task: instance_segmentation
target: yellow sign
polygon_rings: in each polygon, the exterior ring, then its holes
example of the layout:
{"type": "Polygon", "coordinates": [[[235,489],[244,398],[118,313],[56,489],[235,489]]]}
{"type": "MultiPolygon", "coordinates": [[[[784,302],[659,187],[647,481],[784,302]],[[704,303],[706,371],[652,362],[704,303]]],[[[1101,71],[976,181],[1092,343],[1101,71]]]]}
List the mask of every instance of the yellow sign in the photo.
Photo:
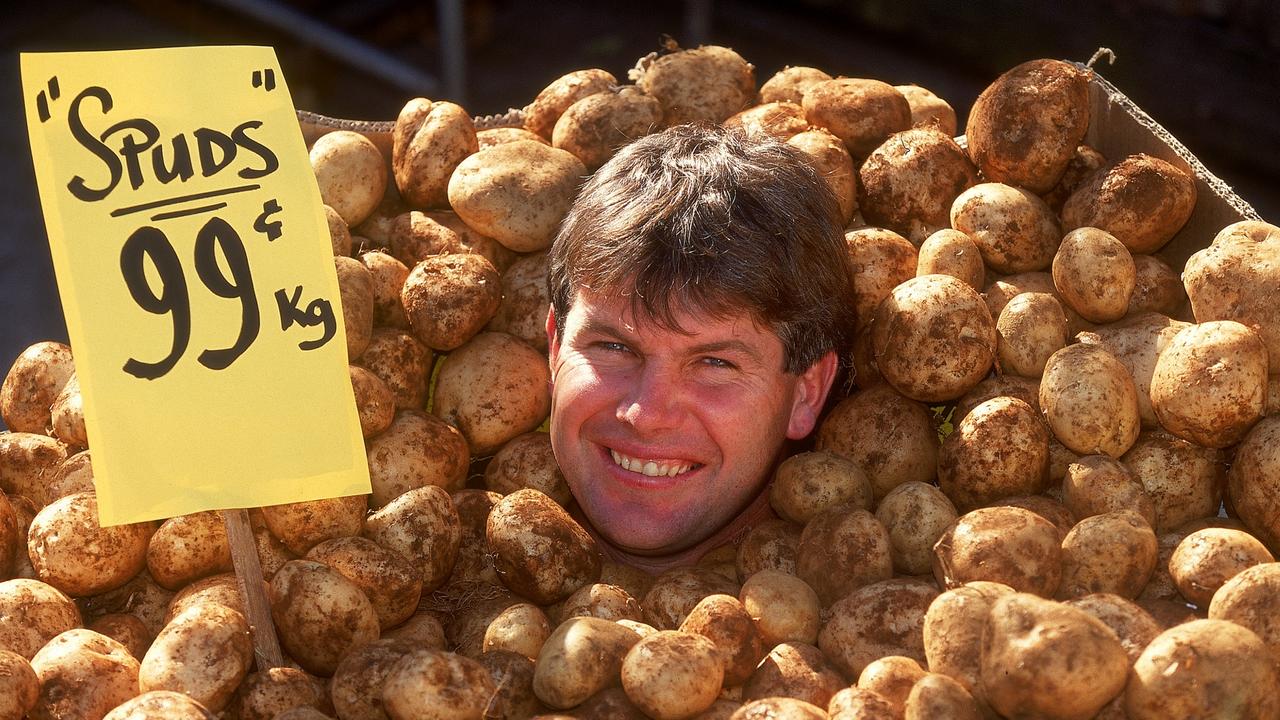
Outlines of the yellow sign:
{"type": "Polygon", "coordinates": [[[370,492],[367,462],[349,378],[339,294],[326,220],[287,86],[271,47],[194,47],[110,52],[22,54],[21,73],[31,147],[57,278],[80,382],[102,525],[151,520],[204,510],[259,506],[370,492]]]}

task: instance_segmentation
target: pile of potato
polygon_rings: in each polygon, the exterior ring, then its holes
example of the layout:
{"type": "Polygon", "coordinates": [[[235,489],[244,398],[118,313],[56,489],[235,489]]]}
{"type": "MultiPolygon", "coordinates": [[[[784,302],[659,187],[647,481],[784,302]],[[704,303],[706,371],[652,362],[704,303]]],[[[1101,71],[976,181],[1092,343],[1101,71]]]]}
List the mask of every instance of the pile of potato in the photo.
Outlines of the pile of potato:
{"type": "Polygon", "coordinates": [[[91,463],[70,347],[38,342],[13,364],[0,393],[0,585],[0,718],[474,719],[559,718],[1280,718],[1280,704],[1280,380],[1280,228],[1254,221],[1229,225],[1179,273],[1156,254],[1194,212],[1195,182],[1184,169],[1152,157],[1105,158],[1082,142],[1088,127],[1088,72],[1057,61],[1030,61],[1002,75],[976,99],[960,144],[953,108],[927,90],[791,66],[757,87],[753,67],[727,47],[669,48],[641,60],[626,86],[603,69],[578,70],[554,81],[522,112],[523,126],[479,130],[459,105],[414,98],[396,120],[390,159],[363,135],[338,130],[318,139],[310,152],[330,223],[357,405],[368,452],[373,494],[257,509],[250,516],[286,667],[257,668],[221,519],[211,512],[124,527],[98,527],[91,463]],[[718,122],[782,139],[808,153],[842,205],[856,278],[858,325],[847,395],[834,402],[809,450],[781,462],[768,493],[777,516],[696,563],[655,577],[601,557],[592,538],[568,513],[572,501],[541,426],[548,414],[546,249],[583,178],[629,139],[687,121],[718,122]],[[937,417],[949,415],[954,428],[940,443],[937,417]]]}

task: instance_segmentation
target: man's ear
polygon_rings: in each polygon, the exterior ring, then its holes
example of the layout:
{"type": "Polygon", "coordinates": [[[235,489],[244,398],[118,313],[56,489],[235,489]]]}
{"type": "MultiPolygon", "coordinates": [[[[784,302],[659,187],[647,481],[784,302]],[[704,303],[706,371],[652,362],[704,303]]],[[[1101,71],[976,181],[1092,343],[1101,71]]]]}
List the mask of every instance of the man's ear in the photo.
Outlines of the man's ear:
{"type": "Polygon", "coordinates": [[[556,364],[555,360],[559,353],[559,334],[557,331],[557,325],[554,307],[549,305],[548,310],[545,329],[547,334],[549,353],[548,352],[551,371],[551,378],[554,382],[556,364]]]}
{"type": "Polygon", "coordinates": [[[830,351],[799,375],[786,437],[795,440],[802,439],[810,434],[816,425],[820,414],[832,385],[838,368],[839,359],[835,351],[830,351]]]}

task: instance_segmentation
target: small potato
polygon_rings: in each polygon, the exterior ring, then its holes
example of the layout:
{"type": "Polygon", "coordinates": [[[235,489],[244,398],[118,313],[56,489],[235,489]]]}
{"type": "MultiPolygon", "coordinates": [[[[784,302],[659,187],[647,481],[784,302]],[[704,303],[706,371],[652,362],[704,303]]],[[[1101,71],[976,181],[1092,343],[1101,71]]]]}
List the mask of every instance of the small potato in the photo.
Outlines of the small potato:
{"type": "Polygon", "coordinates": [[[383,638],[354,648],[343,657],[337,666],[328,687],[332,705],[338,717],[344,720],[386,720],[387,716],[383,706],[382,691],[388,676],[399,661],[409,653],[425,646],[401,639],[391,639],[383,638]]]}
{"type": "Polygon", "coordinates": [[[33,519],[28,534],[28,550],[34,570],[40,579],[72,596],[93,595],[120,587],[145,567],[148,542],[155,528],[153,523],[147,522],[102,528],[98,523],[98,505],[95,493],[85,492],[63,497],[44,507],[33,519]]]}
{"type": "Polygon", "coordinates": [[[1063,502],[1075,517],[1082,520],[1091,516],[1123,510],[1131,510],[1138,513],[1150,526],[1155,527],[1155,505],[1142,483],[1122,462],[1105,455],[1089,455],[1080,458],[1068,465],[1062,484],[1063,502]]]}
{"type": "Polygon", "coordinates": [[[497,650],[514,652],[532,660],[536,659],[543,645],[551,632],[550,622],[544,612],[536,606],[528,603],[518,603],[503,610],[489,625],[485,632],[482,647],[485,653],[497,650]]]}
{"type": "Polygon", "coordinates": [[[434,360],[434,353],[419,342],[407,332],[393,328],[375,328],[371,336],[370,342],[359,360],[359,364],[379,377],[392,393],[396,410],[418,410],[424,406],[427,395],[427,383],[434,360]]]}
{"type": "Polygon", "coordinates": [[[1062,236],[1056,217],[1044,201],[1026,189],[997,182],[987,182],[972,186],[956,197],[950,209],[950,224],[953,229],[966,233],[975,242],[986,264],[997,273],[1012,274],[1043,270],[1050,267],[1062,236]]]}
{"type": "MultiPolygon", "coordinates": [[[[1034,271],[1005,276],[990,283],[982,293],[993,318],[998,318],[1002,310],[1013,297],[1026,292],[1043,292],[1051,294],[1061,303],[1050,272],[1034,271]]],[[[1062,308],[1067,318],[1068,332],[1072,334],[1095,328],[1093,324],[1085,320],[1068,305],[1064,304],[1062,308]]]]}
{"type": "Polygon", "coordinates": [[[960,193],[978,183],[978,173],[963,149],[947,134],[934,127],[917,127],[892,134],[873,151],[859,169],[859,207],[869,223],[901,233],[918,245],[938,229],[948,228],[951,205],[960,193]]]}
{"type": "Polygon", "coordinates": [[[496,691],[488,670],[476,661],[456,654],[426,649],[416,649],[404,656],[392,667],[383,685],[383,708],[391,720],[470,720],[483,717],[487,704],[496,691]]]}
{"type": "Polygon", "coordinates": [[[1117,635],[1128,656],[1130,663],[1136,662],[1144,649],[1163,629],[1147,611],[1133,602],[1117,595],[1104,593],[1093,593],[1069,600],[1066,604],[1082,610],[1099,619],[1117,635]]]}
{"type": "Polygon", "coordinates": [[[848,225],[857,209],[857,177],[853,161],[842,141],[825,129],[817,128],[798,133],[787,139],[787,143],[803,151],[810,157],[817,172],[824,179],[836,198],[843,222],[848,225]]]}
{"type": "Polygon", "coordinates": [[[916,85],[895,85],[894,87],[907,99],[911,112],[911,127],[929,126],[935,127],[948,137],[954,137],[957,133],[957,119],[955,111],[950,104],[927,89],[916,85]]]}
{"type": "Polygon", "coordinates": [[[982,297],[968,285],[948,275],[929,275],[910,279],[894,288],[876,309],[873,319],[872,342],[876,365],[883,377],[903,395],[922,402],[937,403],[958,398],[983,379],[993,364],[997,343],[995,323],[982,297]]]}
{"type": "Polygon", "coordinates": [[[560,506],[543,493],[532,489],[522,489],[508,495],[496,504],[489,514],[486,526],[486,539],[498,576],[507,587],[538,604],[545,605],[564,599],[582,586],[598,581],[601,569],[601,559],[593,538],[560,506]]]}
{"type": "Polygon", "coordinates": [[[165,690],[155,690],[143,693],[119,705],[103,716],[103,720],[150,720],[163,717],[167,720],[214,720],[218,717],[202,704],[183,693],[165,690]]]}
{"type": "Polygon", "coordinates": [[[362,590],[371,603],[378,618],[380,629],[388,629],[405,621],[415,613],[422,590],[422,578],[418,570],[406,557],[386,549],[371,540],[361,537],[341,537],[325,541],[311,548],[306,555],[306,559],[322,562],[336,570],[362,590]]]}
{"type": "Polygon", "coordinates": [[[207,604],[190,608],[170,622],[158,635],[141,661],[138,682],[141,691],[169,690],[187,695],[213,712],[221,712],[227,705],[236,689],[247,674],[253,659],[253,642],[248,622],[239,612],[218,604],[207,604]]]}
{"type": "Polygon", "coordinates": [[[115,613],[101,616],[87,625],[88,629],[92,630],[119,642],[127,648],[132,656],[136,658],[143,657],[154,638],[143,621],[135,615],[123,613],[115,613]]]}
{"type": "Polygon", "coordinates": [[[20,495],[31,499],[42,506],[53,499],[46,497],[44,486],[56,473],[58,468],[68,457],[68,448],[66,444],[50,437],[33,433],[0,431],[0,490],[9,495],[20,495]]]}
{"type": "Polygon", "coordinates": [[[829,74],[816,68],[801,66],[786,66],[763,83],[759,93],[759,103],[785,102],[800,103],[806,90],[814,84],[832,79],[829,74]]]}
{"type": "Polygon", "coordinates": [[[663,573],[657,578],[641,600],[646,622],[659,630],[673,630],[679,628],[690,613],[703,598],[715,594],[739,595],[740,587],[736,582],[713,570],[697,566],[691,567],[677,567],[663,573]]]}
{"type": "Polygon", "coordinates": [[[965,128],[969,153],[984,176],[993,181],[1024,187],[1035,193],[1046,193],[1057,183],[1083,140],[1089,125],[1089,72],[1059,60],[1031,60],[1008,70],[982,91],[971,108],[965,128]]]}
{"type": "Polygon", "coordinates": [[[1252,566],[1274,562],[1274,558],[1264,545],[1251,535],[1243,531],[1221,528],[1207,528],[1190,534],[1177,545],[1169,562],[1169,568],[1173,581],[1184,598],[1202,608],[1207,607],[1219,588],[1238,574],[1252,566]]]}
{"type": "Polygon", "coordinates": [[[536,134],[547,140],[552,138],[553,130],[561,114],[576,102],[591,95],[605,91],[618,84],[617,79],[607,71],[595,68],[574,71],[560,77],[541,91],[530,105],[525,108],[523,113],[524,129],[536,134]]]}
{"type": "Polygon", "coordinates": [[[546,357],[523,341],[504,333],[483,332],[445,358],[438,373],[432,412],[461,431],[476,456],[488,455],[516,436],[536,429],[550,413],[550,375],[546,357]]]}
{"type": "Polygon", "coordinates": [[[1183,287],[1180,275],[1161,259],[1153,255],[1132,254],[1135,267],[1135,288],[1131,296],[1127,314],[1134,315],[1146,312],[1154,312],[1166,315],[1176,315],[1187,299],[1186,292],[1183,287]]]}
{"type": "Polygon", "coordinates": [[[381,508],[409,490],[430,485],[451,490],[463,485],[471,455],[466,442],[459,431],[433,415],[414,409],[397,412],[388,428],[368,442],[368,460],[372,490],[370,505],[381,508]]]}
{"type": "Polygon", "coordinates": [[[793,455],[778,465],[769,489],[770,505],[784,519],[803,525],[821,512],[843,505],[866,510],[871,509],[873,497],[871,485],[866,475],[856,463],[832,452],[819,450],[793,455]]]}
{"type": "Polygon", "coordinates": [[[745,682],[765,655],[766,643],[755,619],[755,614],[748,609],[743,601],[728,595],[715,594],[705,597],[694,607],[679,628],[681,632],[697,634],[710,640],[714,644],[716,657],[723,670],[723,684],[727,687],[736,687],[745,682]]]}
{"type": "Polygon", "coordinates": [[[1106,170],[1094,173],[1067,199],[1062,210],[1063,224],[1068,229],[1087,227],[1099,228],[1114,236],[1133,253],[1153,253],[1165,245],[1189,219],[1195,207],[1196,191],[1194,178],[1189,172],[1161,159],[1142,154],[1135,154],[1127,157],[1106,170]]]}
{"type": "Polygon", "coordinates": [[[1135,599],[1147,583],[1157,562],[1158,548],[1157,537],[1146,520],[1133,510],[1120,510],[1084,518],[1068,533],[1062,543],[1062,577],[1057,593],[1059,599],[1070,599],[1093,593],[1110,593],[1129,599],[1135,599]]]}
{"type": "Polygon", "coordinates": [[[150,539],[147,550],[147,568],[157,583],[168,589],[177,590],[202,577],[232,570],[232,560],[224,521],[219,513],[207,511],[168,519],[163,522],[150,539]]]}
{"type": "Polygon", "coordinates": [[[1230,621],[1252,630],[1267,644],[1274,659],[1280,662],[1280,617],[1275,608],[1276,598],[1280,598],[1280,563],[1263,563],[1245,569],[1224,583],[1213,596],[1208,608],[1208,618],[1230,621]]]}
{"type": "Polygon", "coordinates": [[[456,349],[482,329],[497,312],[502,296],[502,278],[489,261],[479,255],[464,253],[431,257],[420,262],[410,271],[401,291],[401,299],[411,331],[426,347],[442,351],[456,349]]]}
{"type": "Polygon", "coordinates": [[[955,506],[941,490],[930,484],[910,481],[895,488],[884,497],[876,509],[875,515],[889,533],[893,566],[897,572],[909,575],[923,575],[931,572],[934,544],[959,516],[955,506]]]}
{"type": "Polygon", "coordinates": [[[1280,698],[1275,693],[1277,674],[1266,645],[1251,631],[1228,621],[1203,619],[1191,621],[1166,630],[1153,640],[1134,664],[1125,693],[1125,709],[1128,719],[1150,720],[1179,717],[1211,717],[1229,706],[1238,717],[1259,718],[1275,717],[1280,711],[1280,698]]]}
{"type": "Polygon", "coordinates": [[[916,682],[927,674],[917,661],[907,657],[890,655],[878,659],[870,663],[862,670],[857,681],[857,687],[877,693],[888,701],[901,713],[904,709],[906,700],[916,682]]]}
{"type": "Polygon", "coordinates": [[[641,639],[628,650],[621,667],[621,679],[626,696],[650,717],[659,720],[675,720],[690,717],[710,707],[720,693],[724,670],[721,658],[713,641],[699,634],[679,631],[662,631],[641,639]]]}
{"type": "Polygon", "coordinates": [[[1124,366],[1102,347],[1079,343],[1062,348],[1052,355],[1046,364],[1039,390],[1040,407],[1055,437],[1071,450],[1080,454],[1105,454],[1117,458],[1135,444],[1141,429],[1136,389],[1132,378],[1124,366]]]}
{"type": "Polygon", "coordinates": [[[552,146],[570,152],[580,160],[588,171],[593,172],[606,162],[620,147],[653,131],[661,125],[663,112],[658,100],[645,94],[635,87],[608,88],[577,100],[560,115],[551,134],[552,146]]]}
{"type": "Polygon", "coordinates": [[[853,301],[857,328],[862,329],[870,324],[877,307],[897,286],[915,277],[918,258],[916,249],[909,240],[894,231],[880,228],[862,228],[845,232],[845,240],[855,276],[853,301]]]}
{"type": "Polygon", "coordinates": [[[742,687],[742,699],[747,702],[772,697],[787,697],[804,701],[819,707],[825,707],[835,693],[847,686],[846,681],[816,646],[799,643],[783,643],[772,648],[742,687]]]}
{"type": "Polygon", "coordinates": [[[983,634],[980,679],[986,701],[1005,718],[1027,713],[1046,718],[1088,720],[1124,689],[1129,665],[1126,653],[1115,633],[1098,619],[1079,609],[1024,593],[1001,596],[991,607],[989,623],[983,634]],[[1071,683],[1061,683],[1063,677],[1071,677],[1071,683]]]}
{"type": "MultiPolygon", "coordinates": [[[[387,221],[387,244],[391,255],[409,269],[429,258],[465,252],[459,232],[439,219],[437,214],[414,210],[394,216],[387,221]]],[[[397,293],[396,298],[402,305],[401,295],[397,293]]]]}
{"type": "Polygon", "coordinates": [[[82,618],[78,607],[66,594],[49,584],[34,579],[14,578],[0,583],[0,650],[15,653],[29,660],[50,640],[64,631],[81,626],[82,618]]]}
{"type": "Polygon", "coordinates": [[[977,509],[962,515],[935,544],[934,577],[940,587],[951,589],[976,580],[986,580],[1005,584],[1021,592],[1028,592],[1051,598],[1059,586],[1062,569],[1061,552],[1058,531],[1049,520],[1027,509],[1003,506],[977,509]]]}
{"type": "Polygon", "coordinates": [[[31,666],[40,682],[40,694],[29,714],[32,719],[51,718],[101,718],[114,708],[138,694],[139,662],[119,643],[91,630],[76,628],[64,632],[50,640],[31,660],[31,666]]]}
{"type": "MultiPolygon", "coordinates": [[[[1196,445],[1161,430],[1143,432],[1131,449],[1119,459],[1139,480],[1154,504],[1155,520],[1153,527],[1157,533],[1163,533],[1178,527],[1192,520],[1216,514],[1221,503],[1224,463],[1220,451],[1196,445]]],[[[1232,495],[1239,511],[1239,497],[1232,495]]]]}
{"type": "Polygon", "coordinates": [[[1136,268],[1131,255],[1122,243],[1106,231],[1091,227],[1083,227],[1066,233],[1052,262],[1052,275],[1060,297],[1084,318],[1092,322],[1105,323],[1120,319],[1127,313],[1136,283],[1136,268]]]}
{"type": "Polygon", "coordinates": [[[938,457],[938,481],[941,489],[960,511],[966,511],[988,504],[1002,497],[1035,494],[1044,486],[1047,466],[1049,433],[1033,408],[1021,400],[1011,397],[997,397],[980,404],[964,417],[942,444],[938,457]]]}
{"type": "Polygon", "coordinates": [[[336,210],[328,205],[323,205],[330,236],[334,256],[350,256],[353,249],[353,239],[349,228],[346,222],[336,210]]]}
{"type": "Polygon", "coordinates": [[[420,571],[422,578],[422,593],[429,593],[441,586],[449,577],[456,563],[461,539],[461,529],[459,517],[448,493],[438,486],[428,485],[405,492],[368,517],[365,524],[365,536],[384,548],[402,556],[420,571]]]}
{"type": "Polygon", "coordinates": [[[929,235],[920,246],[918,251],[916,275],[941,274],[950,275],[965,282],[979,292],[985,288],[985,268],[979,248],[967,234],[948,228],[943,228],[929,235]]]}
{"type": "Polygon", "coordinates": [[[320,711],[331,710],[328,690],[320,680],[299,669],[290,667],[275,667],[249,674],[238,688],[228,709],[228,714],[241,720],[272,720],[277,714],[295,707],[304,706],[320,711]]]}
{"type": "Polygon", "coordinates": [[[644,614],[637,599],[623,588],[602,582],[582,586],[556,608],[554,619],[562,622],[572,617],[588,616],[617,621],[624,619],[643,622],[644,614]]]}
{"type": "Polygon", "coordinates": [[[738,546],[735,561],[736,574],[739,579],[747,578],[762,570],[768,569],[794,575],[796,568],[796,556],[803,527],[781,519],[771,518],[757,523],[749,529],[738,546]]]}
{"type": "Polygon", "coordinates": [[[18,720],[27,716],[28,712],[35,706],[40,693],[40,682],[27,658],[11,651],[0,649],[0,718],[18,720]]]}
{"type": "Polygon", "coordinates": [[[987,624],[990,611],[997,598],[1016,592],[1004,584],[980,581],[967,584],[945,591],[932,601],[925,614],[922,634],[927,665],[932,672],[944,674],[958,681],[978,699],[982,699],[982,689],[979,682],[982,635],[987,624]]]}
{"type": "Polygon", "coordinates": [[[750,104],[756,96],[754,67],[733,50],[726,47],[708,45],[644,58],[630,76],[642,91],[658,100],[663,110],[662,125],[666,127],[692,122],[720,123],[750,104]]]}
{"type": "Polygon", "coordinates": [[[360,645],[379,639],[379,622],[375,610],[360,588],[337,571],[322,563],[308,560],[295,560],[285,564],[275,575],[270,583],[269,596],[274,621],[284,650],[308,672],[325,677],[331,676],[344,655],[360,645]]]}
{"type": "Polygon", "coordinates": [[[487,330],[507,333],[518,337],[544,353],[548,348],[546,322],[550,301],[547,279],[548,262],[546,253],[536,253],[516,260],[502,275],[502,298],[497,310],[486,326],[487,330]]]}
{"type": "Polygon", "coordinates": [[[340,294],[340,299],[347,345],[347,357],[349,362],[354,362],[367,347],[372,336],[374,308],[374,279],[370,270],[357,259],[337,255],[334,259],[340,294]]]}
{"type": "Polygon", "coordinates": [[[821,604],[817,594],[809,585],[796,576],[775,570],[767,569],[751,575],[743,584],[739,597],[750,617],[754,620],[765,647],[791,642],[806,644],[815,644],[820,626],[821,604]]]}
{"type": "Polygon", "coordinates": [[[1260,337],[1245,325],[1232,321],[1211,321],[1185,328],[1176,335],[1159,355],[1151,379],[1151,399],[1153,408],[1161,426],[1173,434],[1200,445],[1217,448],[1223,448],[1236,444],[1264,414],[1267,389],[1268,358],[1266,349],[1260,337]]]}
{"type": "Polygon", "coordinates": [[[936,673],[926,673],[911,689],[904,703],[904,720],[929,720],[933,718],[950,718],[954,720],[979,720],[983,717],[979,706],[971,694],[957,681],[947,676],[936,673]]]}
{"type": "Polygon", "coordinates": [[[853,157],[860,160],[867,157],[891,135],[911,127],[911,107],[903,95],[892,86],[878,80],[854,78],[838,78],[813,84],[803,93],[802,102],[808,121],[813,125],[825,127],[842,140],[853,157]]]}
{"type": "Polygon", "coordinates": [[[523,488],[531,488],[541,491],[561,506],[567,507],[572,500],[566,481],[556,462],[552,449],[550,437],[547,433],[533,432],[520,435],[507,442],[490,461],[485,472],[485,488],[504,495],[523,488]]]}
{"type": "Polygon", "coordinates": [[[889,533],[870,511],[845,507],[837,507],[816,516],[805,525],[797,553],[797,575],[815,590],[825,609],[859,587],[889,578],[893,575],[889,533]]]}
{"type": "Polygon", "coordinates": [[[356,407],[363,437],[367,439],[379,434],[388,428],[395,414],[395,400],[390,390],[380,378],[370,371],[356,365],[349,365],[349,374],[356,403],[356,407]]]}
{"type": "Polygon", "coordinates": [[[823,709],[805,701],[793,698],[781,697],[771,697],[751,701],[744,704],[730,716],[728,720],[824,720],[827,716],[823,709]]]}
{"type": "Polygon", "coordinates": [[[724,121],[723,126],[739,130],[749,135],[762,135],[785,141],[795,135],[810,129],[802,107],[797,102],[773,102],[760,104],[737,113],[724,121]]]}
{"type": "Polygon", "coordinates": [[[269,530],[292,552],[302,556],[313,546],[329,539],[360,534],[363,527],[367,506],[366,495],[356,495],[262,507],[262,516],[269,530]]]}
{"type": "Polygon", "coordinates": [[[81,392],[78,377],[73,373],[56,397],[50,409],[51,415],[50,427],[52,436],[66,443],[71,448],[86,448],[88,444],[87,431],[85,426],[83,396],[81,392]]]}
{"type": "Polygon", "coordinates": [[[937,434],[930,411],[922,403],[909,399],[889,386],[878,386],[859,391],[840,401],[820,424],[817,434],[816,449],[830,451],[848,458],[863,469],[871,483],[875,498],[879,501],[896,486],[909,481],[932,482],[936,474],[938,446],[937,434]],[[865,432],[868,427],[878,428],[876,433],[865,432]]]}
{"type": "Polygon", "coordinates": [[[50,408],[65,384],[75,371],[69,345],[53,341],[37,342],[26,348],[14,361],[0,386],[0,417],[11,432],[44,433],[50,426],[51,419],[50,408]]]}
{"type": "Polygon", "coordinates": [[[998,338],[997,353],[1000,366],[1005,373],[1036,378],[1041,376],[1049,357],[1068,343],[1068,326],[1066,316],[1059,301],[1049,293],[1022,293],[1011,299],[1001,312],[996,323],[998,338]]]}
{"type": "Polygon", "coordinates": [[[315,141],[310,150],[310,162],[318,184],[322,202],[336,210],[349,227],[357,225],[366,219],[382,199],[386,188],[387,170],[383,155],[369,139],[356,132],[340,130],[325,134],[315,141]]]}
{"type": "Polygon", "coordinates": [[[400,292],[409,273],[409,266],[384,251],[371,251],[360,254],[359,259],[370,271],[373,278],[374,302],[374,327],[387,327],[402,328],[407,327],[407,321],[400,298],[400,292]]]}
{"type": "Polygon", "coordinates": [[[479,149],[484,150],[500,144],[522,140],[529,140],[549,144],[549,140],[527,130],[523,128],[507,127],[499,127],[481,130],[477,130],[477,138],[479,149]]]}
{"type": "Polygon", "coordinates": [[[392,166],[396,185],[402,198],[414,207],[444,207],[447,203],[447,186],[453,171],[463,159],[479,150],[474,122],[465,109],[456,104],[442,101],[432,102],[422,97],[409,100],[399,114],[393,130],[392,166]]]}
{"type": "Polygon", "coordinates": [[[552,708],[563,709],[574,707],[599,690],[618,682],[623,661],[627,653],[641,638],[637,633],[617,623],[599,618],[580,617],[567,620],[554,630],[543,646],[535,665],[533,688],[538,698],[552,708]]]}
{"type": "Polygon", "coordinates": [[[818,646],[837,669],[848,677],[858,676],[869,663],[887,655],[901,655],[924,664],[923,621],[931,602],[939,595],[934,583],[905,578],[886,580],[861,587],[841,599],[829,608],[827,622],[819,633],[818,646]]]}
{"type": "Polygon", "coordinates": [[[500,145],[470,156],[459,164],[449,181],[448,199],[451,207],[465,223],[516,252],[531,252],[547,248],[556,230],[571,204],[581,179],[587,174],[585,166],[572,153],[530,141],[518,141],[500,145]]]}
{"type": "Polygon", "coordinates": [[[1139,411],[1143,426],[1147,428],[1159,428],[1159,423],[1151,402],[1151,382],[1159,356],[1177,334],[1191,325],[1156,313],[1144,313],[1126,317],[1122,320],[1081,333],[1076,336],[1078,342],[1102,346],[1126,367],[1133,379],[1138,397],[1139,411]]]}

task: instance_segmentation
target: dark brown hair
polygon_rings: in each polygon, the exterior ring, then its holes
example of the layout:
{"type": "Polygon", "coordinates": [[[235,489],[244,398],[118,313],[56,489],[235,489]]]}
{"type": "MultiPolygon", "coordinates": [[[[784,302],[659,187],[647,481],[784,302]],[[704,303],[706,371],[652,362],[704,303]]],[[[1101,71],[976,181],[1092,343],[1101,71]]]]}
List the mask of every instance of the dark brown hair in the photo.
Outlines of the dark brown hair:
{"type": "Polygon", "coordinates": [[[777,335],[783,344],[787,371],[799,374],[832,349],[844,358],[853,330],[853,274],[844,241],[837,201],[802,151],[779,141],[716,126],[682,125],[647,136],[623,148],[584,185],[549,251],[548,287],[560,334],[577,289],[630,297],[634,314],[680,332],[675,312],[690,309],[721,317],[743,310],[777,335]]]}

